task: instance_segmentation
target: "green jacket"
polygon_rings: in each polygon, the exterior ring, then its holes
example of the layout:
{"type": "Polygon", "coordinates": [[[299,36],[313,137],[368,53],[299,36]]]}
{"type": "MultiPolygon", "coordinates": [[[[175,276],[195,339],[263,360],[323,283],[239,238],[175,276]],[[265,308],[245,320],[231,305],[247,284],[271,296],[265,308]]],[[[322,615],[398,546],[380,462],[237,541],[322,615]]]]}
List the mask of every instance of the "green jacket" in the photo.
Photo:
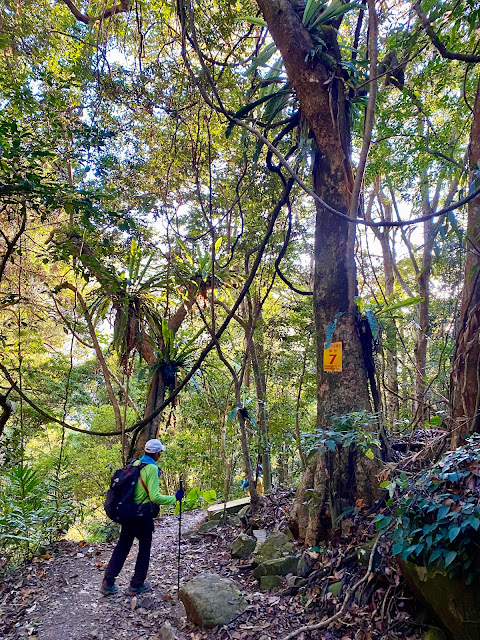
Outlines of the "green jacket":
{"type": "MultiPolygon", "coordinates": [[[[158,469],[157,465],[147,464],[140,470],[140,475],[148,489],[148,496],[139,478],[135,490],[134,501],[137,503],[148,502],[149,500],[154,503],[161,505],[173,505],[177,502],[175,496],[167,496],[161,494],[159,488],[158,469]]],[[[139,465],[141,461],[137,460],[132,464],[139,465]]]]}

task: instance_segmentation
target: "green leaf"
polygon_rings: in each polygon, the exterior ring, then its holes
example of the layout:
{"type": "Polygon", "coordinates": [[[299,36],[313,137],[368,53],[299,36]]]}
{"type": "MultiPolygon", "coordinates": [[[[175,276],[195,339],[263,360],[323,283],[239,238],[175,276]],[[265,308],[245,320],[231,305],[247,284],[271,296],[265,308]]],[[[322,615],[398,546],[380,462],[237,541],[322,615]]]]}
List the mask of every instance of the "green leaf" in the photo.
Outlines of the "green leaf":
{"type": "Polygon", "coordinates": [[[455,526],[450,528],[448,534],[450,542],[451,542],[457,537],[461,530],[459,526],[455,526]]]}
{"type": "Polygon", "coordinates": [[[246,410],[246,414],[248,417],[248,418],[254,427],[254,428],[258,428],[256,420],[252,413],[248,410],[246,410]]]}
{"type": "Polygon", "coordinates": [[[437,521],[442,519],[449,513],[450,509],[450,507],[448,506],[442,506],[438,511],[437,517],[437,521]]]}
{"type": "Polygon", "coordinates": [[[360,4],[352,3],[342,4],[341,0],[334,0],[325,10],[319,14],[320,15],[309,24],[310,28],[317,27],[321,25],[325,25],[332,20],[343,15],[352,9],[358,8],[362,8],[360,4]]]}
{"type": "Polygon", "coordinates": [[[430,554],[428,562],[433,564],[435,561],[439,559],[442,554],[442,550],[440,549],[436,549],[430,554]]]}
{"type": "Polygon", "coordinates": [[[193,266],[194,264],[193,258],[191,256],[186,247],[186,246],[183,241],[179,238],[177,238],[177,240],[183,250],[184,253],[186,258],[191,265],[193,266]]]}
{"type": "Polygon", "coordinates": [[[366,311],[366,315],[372,334],[374,340],[378,339],[378,322],[374,313],[372,309],[367,309],[366,311]]]}
{"type": "Polygon", "coordinates": [[[411,297],[409,298],[394,304],[386,307],[376,312],[376,315],[382,315],[398,309],[414,305],[424,301],[424,297],[411,297]]]}
{"type": "MultiPolygon", "coordinates": [[[[285,94],[290,94],[291,90],[289,89],[282,89],[277,92],[270,95],[264,96],[240,108],[233,116],[233,118],[240,119],[245,116],[258,106],[280,95],[285,94]]],[[[236,123],[231,121],[227,127],[225,134],[226,139],[227,137],[228,139],[236,123]]]]}
{"type": "Polygon", "coordinates": [[[242,16],[244,17],[239,17],[235,20],[238,22],[246,22],[250,24],[255,24],[260,26],[267,27],[267,22],[263,19],[259,17],[253,16],[242,16]]]}
{"type": "Polygon", "coordinates": [[[445,567],[447,567],[454,561],[457,556],[457,552],[455,551],[450,551],[445,554],[445,567]]]}
{"type": "Polygon", "coordinates": [[[227,418],[227,422],[228,424],[232,423],[236,416],[239,409],[238,405],[237,407],[236,405],[230,412],[227,418]]]}
{"type": "Polygon", "coordinates": [[[302,22],[305,26],[309,23],[315,14],[325,3],[320,0],[307,0],[307,1],[302,18],[302,22]]]}
{"type": "Polygon", "coordinates": [[[265,66],[270,59],[278,50],[275,42],[271,42],[264,47],[262,49],[259,53],[258,56],[254,57],[250,66],[245,73],[248,75],[252,73],[259,67],[265,66]]]}
{"type": "Polygon", "coordinates": [[[480,520],[478,517],[474,516],[470,516],[467,521],[469,525],[473,527],[476,531],[479,529],[480,524],[480,520]]]}

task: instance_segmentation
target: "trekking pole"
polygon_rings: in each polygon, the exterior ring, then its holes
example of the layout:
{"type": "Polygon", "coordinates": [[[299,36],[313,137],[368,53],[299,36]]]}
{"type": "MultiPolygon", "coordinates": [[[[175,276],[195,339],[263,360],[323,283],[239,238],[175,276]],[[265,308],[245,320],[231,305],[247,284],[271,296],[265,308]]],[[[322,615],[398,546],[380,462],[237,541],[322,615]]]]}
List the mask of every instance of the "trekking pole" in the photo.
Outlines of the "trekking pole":
{"type": "MultiPolygon", "coordinates": [[[[179,521],[178,544],[178,561],[177,584],[177,594],[180,588],[180,572],[181,550],[181,531],[182,509],[182,500],[179,500],[179,521]]],[[[180,481],[180,490],[183,490],[183,483],[181,478],[180,481]]]]}

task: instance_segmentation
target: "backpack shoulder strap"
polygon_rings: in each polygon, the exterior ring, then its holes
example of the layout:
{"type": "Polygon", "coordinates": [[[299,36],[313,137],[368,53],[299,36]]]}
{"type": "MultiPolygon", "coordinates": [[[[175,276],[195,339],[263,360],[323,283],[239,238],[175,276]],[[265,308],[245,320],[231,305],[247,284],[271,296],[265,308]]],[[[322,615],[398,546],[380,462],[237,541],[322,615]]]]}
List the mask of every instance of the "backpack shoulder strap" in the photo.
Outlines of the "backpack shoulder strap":
{"type": "MultiPolygon", "coordinates": [[[[149,501],[150,501],[150,497],[149,492],[147,486],[142,477],[140,473],[139,474],[139,480],[147,495],[149,501]]],[[[147,466],[148,463],[140,463],[140,471],[146,466],[147,466]]]]}

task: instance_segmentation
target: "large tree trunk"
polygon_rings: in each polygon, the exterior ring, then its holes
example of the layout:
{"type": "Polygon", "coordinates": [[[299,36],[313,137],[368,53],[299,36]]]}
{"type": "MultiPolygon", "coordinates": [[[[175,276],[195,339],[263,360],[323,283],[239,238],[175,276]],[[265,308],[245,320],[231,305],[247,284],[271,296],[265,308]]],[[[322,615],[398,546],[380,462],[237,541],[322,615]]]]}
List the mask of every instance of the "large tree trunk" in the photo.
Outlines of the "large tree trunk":
{"type": "MultiPolygon", "coordinates": [[[[451,379],[452,407],[452,446],[454,447],[463,435],[480,431],[480,196],[469,202],[467,227],[465,271],[459,328],[457,336],[451,379]]],[[[478,178],[474,176],[478,171],[478,164],[480,160],[480,79],[475,102],[469,154],[472,186],[478,189],[478,178]]]]}
{"type": "MultiPolygon", "coordinates": [[[[346,220],[331,213],[316,203],[314,303],[318,362],[318,426],[325,425],[331,414],[370,408],[367,379],[356,320],[358,311],[354,301],[356,290],[356,273],[354,257],[354,229],[346,220]],[[343,341],[345,355],[342,373],[323,372],[323,350],[327,326],[337,317],[336,341],[343,341]]],[[[282,54],[289,78],[294,86],[303,116],[310,126],[314,135],[317,149],[313,164],[313,179],[315,192],[332,207],[348,214],[353,184],[353,178],[350,160],[350,133],[343,78],[338,69],[327,67],[318,56],[310,57],[315,46],[301,19],[303,3],[296,3],[292,0],[257,0],[273,37],[282,54]]],[[[339,63],[341,58],[336,29],[332,27],[324,30],[323,36],[326,42],[326,54],[339,63]]]]}
{"type": "Polygon", "coordinates": [[[359,507],[374,503],[379,498],[379,488],[376,476],[378,469],[375,463],[358,450],[353,448],[341,448],[321,454],[317,454],[302,477],[290,517],[289,526],[295,536],[304,540],[306,545],[312,546],[321,541],[327,541],[331,539],[335,530],[340,528],[342,512],[354,506],[359,507]]]}
{"type": "MultiPolygon", "coordinates": [[[[316,47],[302,21],[304,3],[293,0],[257,0],[271,33],[282,55],[289,78],[295,89],[302,113],[314,134],[316,150],[313,162],[313,181],[315,193],[335,209],[348,213],[353,185],[353,178],[350,160],[350,133],[343,78],[338,64],[341,59],[336,29],[331,25],[322,32],[326,45],[323,57],[310,55],[316,47]],[[338,63],[334,68],[325,62],[327,55],[338,63]]],[[[314,309],[317,345],[317,428],[329,427],[331,415],[370,409],[369,394],[357,320],[358,312],[354,299],[356,291],[356,274],[354,256],[355,229],[346,220],[334,215],[316,202],[314,297],[314,309]],[[341,372],[323,372],[323,352],[328,324],[337,320],[334,341],[342,341],[344,357],[341,372]]],[[[330,488],[322,494],[324,502],[309,516],[315,521],[320,513],[327,511],[326,505],[338,485],[342,492],[346,486],[333,477],[326,480],[330,488]]],[[[301,510],[305,500],[304,491],[309,488],[303,481],[295,501],[301,510]]],[[[342,466],[333,468],[334,476],[342,476],[342,466]]],[[[318,532],[317,522],[312,522],[311,529],[318,532]]],[[[316,465],[320,469],[324,463],[318,459],[316,465]]],[[[305,478],[313,472],[308,469],[305,478]]],[[[330,506],[330,515],[334,509],[330,506]]]]}

